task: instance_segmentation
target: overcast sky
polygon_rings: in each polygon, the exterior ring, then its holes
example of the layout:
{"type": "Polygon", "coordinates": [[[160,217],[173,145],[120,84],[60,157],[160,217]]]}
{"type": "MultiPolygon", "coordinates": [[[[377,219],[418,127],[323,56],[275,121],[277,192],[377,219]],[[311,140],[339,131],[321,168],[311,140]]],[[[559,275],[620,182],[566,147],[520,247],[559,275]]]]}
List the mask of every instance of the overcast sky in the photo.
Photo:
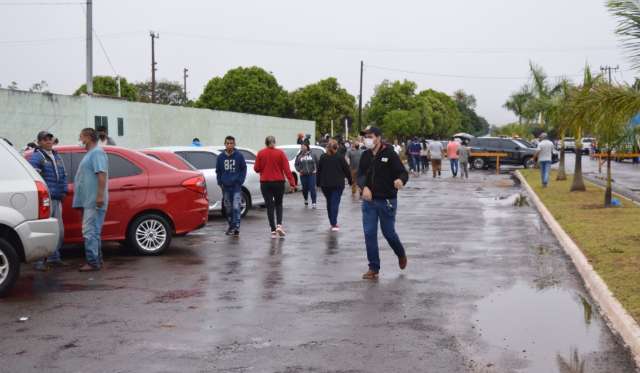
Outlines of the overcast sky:
{"type": "MultiPolygon", "coordinates": [[[[188,89],[191,98],[197,98],[208,80],[238,66],[260,66],[273,73],[286,90],[291,90],[333,75],[354,95],[358,94],[360,60],[365,60],[364,97],[367,101],[375,86],[384,79],[409,79],[418,83],[419,89],[433,88],[450,94],[460,87],[478,99],[477,111],[493,124],[503,124],[516,119],[501,107],[508,95],[527,81],[529,59],[541,64],[551,76],[567,75],[577,80],[586,61],[596,68],[602,65],[621,65],[621,71],[613,76],[618,80],[632,80],[634,76],[614,34],[615,21],[607,12],[604,0],[460,0],[456,1],[414,0],[340,0],[309,1],[299,0],[180,0],[94,0],[94,27],[113,65],[113,70],[98,42],[94,39],[94,75],[115,75],[114,70],[131,81],[150,80],[150,29],[161,33],[157,43],[158,79],[181,80],[183,67],[189,68],[188,89]]],[[[0,0],[0,83],[4,87],[15,80],[22,89],[44,79],[52,92],[70,94],[85,80],[84,11],[79,0],[0,0]],[[14,3],[35,2],[39,5],[19,6],[14,3]],[[41,5],[49,2],[66,3],[61,5],[41,5]]]]}

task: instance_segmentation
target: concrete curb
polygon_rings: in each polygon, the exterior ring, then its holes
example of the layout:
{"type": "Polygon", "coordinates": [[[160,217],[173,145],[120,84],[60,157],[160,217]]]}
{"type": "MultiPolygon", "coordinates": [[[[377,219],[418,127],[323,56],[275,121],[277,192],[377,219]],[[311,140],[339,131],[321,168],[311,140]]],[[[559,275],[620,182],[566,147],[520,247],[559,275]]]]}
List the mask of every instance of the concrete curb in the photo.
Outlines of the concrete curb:
{"type": "Polygon", "coordinates": [[[598,304],[610,327],[615,333],[619,334],[634,356],[637,367],[640,367],[640,327],[614,296],[606,284],[593,268],[581,250],[559,224],[527,182],[520,172],[516,170],[516,175],[526,190],[544,220],[560,243],[564,250],[571,258],[576,268],[580,274],[590,295],[598,304]]]}

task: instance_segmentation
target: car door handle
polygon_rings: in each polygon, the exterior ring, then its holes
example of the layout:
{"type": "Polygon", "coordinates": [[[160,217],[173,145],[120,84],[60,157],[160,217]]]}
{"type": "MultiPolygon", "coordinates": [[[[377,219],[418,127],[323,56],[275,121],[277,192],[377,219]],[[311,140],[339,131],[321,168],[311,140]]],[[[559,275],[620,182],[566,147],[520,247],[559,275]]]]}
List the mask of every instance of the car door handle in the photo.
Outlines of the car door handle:
{"type": "Polygon", "coordinates": [[[126,184],[122,186],[119,188],[125,190],[130,189],[135,189],[139,186],[132,184],[126,184]]]}

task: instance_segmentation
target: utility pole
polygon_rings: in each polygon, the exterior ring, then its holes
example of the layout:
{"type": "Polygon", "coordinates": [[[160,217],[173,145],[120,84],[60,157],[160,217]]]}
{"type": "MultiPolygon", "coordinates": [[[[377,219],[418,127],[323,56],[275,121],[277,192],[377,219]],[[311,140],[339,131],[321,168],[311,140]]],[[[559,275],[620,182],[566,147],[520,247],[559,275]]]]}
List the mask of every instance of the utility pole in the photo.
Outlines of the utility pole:
{"type": "Polygon", "coordinates": [[[159,39],[159,35],[157,32],[151,31],[150,32],[151,42],[152,60],[151,69],[152,73],[151,90],[151,102],[155,104],[155,98],[156,84],[155,73],[157,70],[156,66],[157,64],[155,60],[155,39],[159,39]]]}
{"type": "Polygon", "coordinates": [[[184,68],[183,71],[184,90],[184,98],[185,102],[188,101],[187,90],[187,78],[189,77],[188,72],[189,70],[186,68],[184,68]]]}
{"type": "Polygon", "coordinates": [[[362,100],[363,74],[364,64],[362,60],[361,59],[360,70],[360,82],[359,99],[359,103],[358,124],[358,130],[361,131],[362,129],[362,100]]]}
{"type": "Polygon", "coordinates": [[[92,22],[92,0],[87,0],[86,3],[86,90],[88,95],[93,95],[93,75],[92,36],[93,31],[92,22]]]}
{"type": "Polygon", "coordinates": [[[334,121],[332,118],[331,123],[331,128],[330,130],[332,139],[334,136],[334,121]]]}
{"type": "Polygon", "coordinates": [[[601,66],[600,68],[601,72],[608,72],[608,76],[609,84],[613,83],[612,82],[612,71],[617,71],[619,70],[619,66],[613,67],[606,65],[608,66],[601,66]]]}
{"type": "Polygon", "coordinates": [[[121,88],[120,75],[116,76],[117,95],[117,97],[121,97],[121,88]]]}
{"type": "Polygon", "coordinates": [[[345,141],[348,140],[349,137],[348,132],[349,130],[348,125],[348,121],[349,119],[345,117],[344,119],[345,135],[345,141]]]}

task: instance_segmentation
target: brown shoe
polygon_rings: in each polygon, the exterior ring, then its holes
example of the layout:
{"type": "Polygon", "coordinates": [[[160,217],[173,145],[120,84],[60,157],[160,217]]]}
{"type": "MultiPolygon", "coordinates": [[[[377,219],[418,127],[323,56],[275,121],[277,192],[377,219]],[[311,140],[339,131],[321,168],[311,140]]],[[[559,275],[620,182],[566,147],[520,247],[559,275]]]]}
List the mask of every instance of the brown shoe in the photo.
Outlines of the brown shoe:
{"type": "Polygon", "coordinates": [[[100,271],[100,267],[93,266],[89,264],[82,265],[79,269],[80,272],[87,272],[100,271]]]}
{"type": "Polygon", "coordinates": [[[403,270],[406,268],[407,264],[407,258],[406,256],[401,256],[403,257],[399,257],[398,261],[399,267],[402,271],[403,270]]]}
{"type": "Polygon", "coordinates": [[[362,279],[369,280],[377,280],[378,278],[378,272],[375,272],[371,270],[369,270],[369,271],[364,274],[363,273],[362,279]]]}

